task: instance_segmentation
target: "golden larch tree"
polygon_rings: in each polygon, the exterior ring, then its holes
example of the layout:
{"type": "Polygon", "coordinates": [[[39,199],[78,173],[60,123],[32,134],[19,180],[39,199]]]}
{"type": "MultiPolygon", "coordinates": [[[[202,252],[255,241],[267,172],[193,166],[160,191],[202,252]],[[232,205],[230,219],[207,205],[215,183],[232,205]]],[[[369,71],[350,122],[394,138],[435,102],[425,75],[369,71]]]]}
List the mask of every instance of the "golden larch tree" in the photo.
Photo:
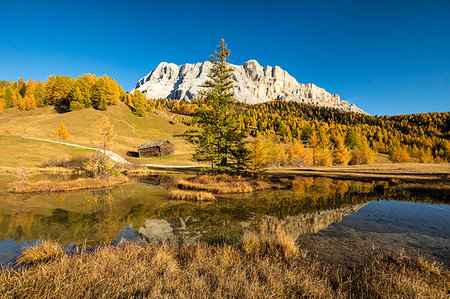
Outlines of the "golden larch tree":
{"type": "Polygon", "coordinates": [[[337,136],[335,141],[336,143],[335,147],[333,151],[333,163],[339,165],[347,165],[351,159],[351,155],[349,151],[346,147],[343,138],[339,136],[338,138],[337,136]]]}
{"type": "Polygon", "coordinates": [[[59,128],[58,129],[55,133],[55,135],[59,138],[57,139],[64,140],[68,140],[68,139],[70,135],[64,123],[61,123],[59,128]]]}
{"type": "Polygon", "coordinates": [[[265,145],[263,140],[259,135],[251,144],[249,152],[249,157],[248,155],[249,160],[248,164],[251,171],[256,172],[254,173],[262,172],[269,161],[270,159],[268,150],[265,145]]]}

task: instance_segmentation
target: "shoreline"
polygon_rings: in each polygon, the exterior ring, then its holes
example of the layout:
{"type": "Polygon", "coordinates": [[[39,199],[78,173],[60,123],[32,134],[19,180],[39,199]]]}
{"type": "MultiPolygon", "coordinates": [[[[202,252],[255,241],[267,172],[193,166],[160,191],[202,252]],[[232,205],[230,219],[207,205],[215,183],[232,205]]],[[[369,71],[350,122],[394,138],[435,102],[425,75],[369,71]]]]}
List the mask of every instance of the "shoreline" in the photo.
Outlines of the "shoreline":
{"type": "MultiPolygon", "coordinates": [[[[270,168],[262,175],[272,178],[319,177],[341,180],[349,180],[366,182],[379,181],[387,182],[389,186],[398,185],[407,188],[412,188],[426,190],[450,191],[450,164],[427,164],[409,163],[407,164],[379,164],[331,167],[303,168],[299,167],[283,168],[270,168]]],[[[49,181],[44,182],[30,182],[30,186],[26,186],[29,190],[22,190],[18,187],[9,188],[8,192],[17,193],[56,192],[73,191],[89,189],[103,189],[112,187],[125,182],[130,178],[143,175],[159,175],[163,174],[167,175],[186,174],[199,175],[199,169],[194,170],[165,168],[161,166],[157,169],[147,167],[136,169],[125,169],[122,173],[120,182],[97,183],[85,185],[86,184],[75,184],[78,186],[57,186],[53,183],[49,181]],[[42,186],[38,186],[38,183],[42,183],[42,186]]],[[[67,175],[76,174],[80,174],[80,170],[57,167],[42,168],[35,167],[26,169],[27,173],[32,175],[47,174],[63,174],[67,175]]],[[[6,174],[13,175],[17,173],[17,169],[12,167],[0,167],[0,174],[6,174]]],[[[248,181],[255,180],[249,176],[248,181]]]]}
{"type": "Polygon", "coordinates": [[[310,168],[303,168],[299,167],[291,168],[272,168],[267,170],[266,174],[277,176],[288,176],[299,175],[309,177],[325,177],[335,179],[366,181],[371,181],[375,180],[382,181],[400,181],[406,183],[439,183],[450,184],[450,164],[430,164],[406,163],[404,164],[375,164],[348,166],[343,166],[310,168]]]}
{"type": "MultiPolygon", "coordinates": [[[[318,177],[327,177],[337,179],[346,179],[387,180],[398,179],[407,182],[446,182],[450,183],[450,163],[434,164],[408,163],[402,164],[374,164],[347,166],[313,167],[291,167],[269,168],[262,174],[278,176],[291,175],[298,175],[318,177]]],[[[196,166],[175,166],[159,165],[149,166],[144,164],[140,167],[124,170],[122,174],[129,175],[151,174],[166,173],[199,173],[202,169],[196,166]]],[[[28,174],[51,173],[59,174],[57,173],[76,174],[81,172],[76,169],[71,169],[60,167],[49,167],[47,168],[35,167],[26,168],[28,174]]],[[[17,168],[0,166],[0,174],[12,174],[17,172],[17,168]]]]}
{"type": "MultiPolygon", "coordinates": [[[[384,163],[357,165],[318,167],[295,167],[267,168],[263,174],[277,176],[286,176],[297,175],[317,177],[326,177],[336,179],[368,181],[377,180],[383,181],[400,180],[406,183],[443,183],[450,184],[450,163],[442,163],[430,164],[413,162],[415,163],[384,163]]],[[[165,173],[201,173],[205,166],[199,165],[173,165],[141,164],[130,162],[118,154],[107,150],[105,154],[109,156],[112,160],[125,167],[123,174],[128,175],[151,174],[164,172],[165,173]]],[[[46,168],[35,167],[26,169],[30,173],[78,173],[79,170],[55,167],[46,168]]],[[[17,136],[26,139],[35,140],[91,150],[101,150],[97,148],[59,141],[32,137],[17,136]]],[[[16,168],[12,167],[4,167],[0,166],[0,173],[16,173],[16,168]]]]}
{"type": "Polygon", "coordinates": [[[47,180],[32,182],[28,182],[21,186],[19,185],[13,186],[7,190],[9,191],[7,192],[21,194],[30,193],[53,192],[63,192],[83,190],[99,189],[103,189],[110,188],[117,185],[127,182],[128,178],[125,176],[119,176],[119,177],[108,179],[82,178],[70,181],[55,182],[47,180]]]}

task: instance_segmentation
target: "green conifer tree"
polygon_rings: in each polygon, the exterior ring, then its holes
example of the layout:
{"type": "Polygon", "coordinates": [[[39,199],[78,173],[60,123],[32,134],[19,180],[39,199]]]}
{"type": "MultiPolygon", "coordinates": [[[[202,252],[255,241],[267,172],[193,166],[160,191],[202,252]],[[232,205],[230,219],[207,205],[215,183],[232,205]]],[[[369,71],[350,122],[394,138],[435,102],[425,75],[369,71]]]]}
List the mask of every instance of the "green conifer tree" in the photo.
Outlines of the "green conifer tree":
{"type": "Polygon", "coordinates": [[[360,146],[360,142],[359,137],[357,133],[353,128],[349,128],[346,133],[345,140],[345,144],[348,148],[352,149],[356,148],[360,146]]]}
{"type": "Polygon", "coordinates": [[[236,101],[234,98],[232,74],[233,70],[227,63],[227,59],[230,54],[223,39],[210,60],[213,65],[208,76],[209,78],[204,84],[205,89],[202,94],[204,98],[200,107],[196,112],[195,117],[195,122],[203,129],[200,131],[189,131],[184,134],[191,143],[197,148],[194,155],[194,160],[209,162],[212,169],[220,172],[234,170],[247,158],[247,154],[243,140],[243,134],[239,129],[239,125],[236,108],[236,101]]]}

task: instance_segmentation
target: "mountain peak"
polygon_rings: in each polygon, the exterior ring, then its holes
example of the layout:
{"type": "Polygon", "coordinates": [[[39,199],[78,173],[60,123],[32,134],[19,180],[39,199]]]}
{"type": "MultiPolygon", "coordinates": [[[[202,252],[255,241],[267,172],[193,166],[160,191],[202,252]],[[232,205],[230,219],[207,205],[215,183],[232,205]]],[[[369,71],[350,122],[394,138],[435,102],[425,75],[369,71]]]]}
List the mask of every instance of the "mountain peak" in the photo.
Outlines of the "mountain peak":
{"type": "Polygon", "coordinates": [[[261,66],[258,62],[258,61],[254,59],[251,59],[247,61],[243,64],[245,65],[252,66],[261,67],[261,66]]]}
{"type": "MultiPolygon", "coordinates": [[[[256,60],[252,59],[247,61],[241,66],[232,65],[234,69],[232,78],[235,82],[234,94],[237,100],[243,102],[253,104],[274,100],[283,100],[314,104],[316,105],[336,108],[352,112],[367,113],[354,105],[340,99],[339,95],[335,95],[328,93],[325,89],[318,87],[312,83],[304,84],[299,83],[289,73],[278,66],[267,66],[263,68],[256,60]]],[[[187,64],[179,66],[173,63],[161,62],[156,69],[152,71],[146,76],[140,79],[136,85],[136,89],[146,94],[148,98],[169,98],[189,101],[199,96],[204,82],[208,79],[208,75],[212,65],[209,61],[199,63],[187,64]]]]}

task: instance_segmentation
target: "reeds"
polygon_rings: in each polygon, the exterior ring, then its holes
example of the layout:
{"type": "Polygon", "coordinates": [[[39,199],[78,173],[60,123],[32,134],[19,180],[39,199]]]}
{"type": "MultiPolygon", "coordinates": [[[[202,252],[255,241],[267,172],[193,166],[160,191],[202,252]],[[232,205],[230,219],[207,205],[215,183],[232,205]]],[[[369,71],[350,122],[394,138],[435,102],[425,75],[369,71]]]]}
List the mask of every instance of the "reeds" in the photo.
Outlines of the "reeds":
{"type": "Polygon", "coordinates": [[[189,180],[185,180],[183,179],[178,182],[178,188],[182,189],[191,190],[206,191],[219,194],[243,193],[272,188],[278,188],[279,186],[263,180],[257,179],[243,178],[230,176],[225,174],[220,175],[202,175],[189,180]]]}
{"type": "Polygon", "coordinates": [[[11,187],[8,191],[14,193],[25,193],[48,192],[73,191],[75,190],[92,189],[111,187],[115,185],[123,183],[129,179],[125,176],[119,176],[114,178],[108,179],[86,178],[80,178],[76,180],[68,181],[60,181],[62,182],[48,180],[44,180],[33,182],[26,182],[23,184],[18,184],[11,187]]]}
{"type": "MultiPolygon", "coordinates": [[[[267,250],[255,252],[228,245],[214,246],[197,244],[180,246],[156,245],[123,244],[116,247],[110,246],[98,248],[91,252],[79,251],[71,255],[50,254],[51,259],[46,262],[32,263],[28,266],[15,269],[7,268],[0,271],[0,297],[27,298],[71,298],[75,297],[92,298],[104,297],[119,298],[139,297],[154,298],[221,298],[225,297],[242,298],[280,298],[303,297],[332,298],[352,297],[377,298],[448,298],[450,281],[448,272],[435,265],[431,266],[403,256],[379,256],[374,258],[372,262],[363,267],[356,267],[352,269],[322,264],[314,257],[306,255],[288,255],[292,258],[285,258],[287,251],[280,257],[280,251],[267,250]]],[[[252,243],[257,236],[247,235],[247,246],[252,243]]],[[[268,248],[285,247],[285,241],[278,240],[278,245],[268,248]]],[[[46,254],[36,254],[36,247],[33,255],[40,257],[46,254]]]]}
{"type": "Polygon", "coordinates": [[[287,234],[284,230],[280,230],[274,234],[259,234],[252,232],[245,232],[243,238],[243,242],[242,247],[245,252],[255,254],[268,254],[283,257],[287,259],[293,259],[299,256],[300,252],[298,247],[295,242],[295,239],[291,236],[287,234]]]}
{"type": "Polygon", "coordinates": [[[176,200],[201,201],[211,201],[216,199],[214,195],[208,192],[198,191],[191,191],[175,189],[171,189],[173,190],[169,190],[168,195],[169,193],[169,199],[176,200]]]}

